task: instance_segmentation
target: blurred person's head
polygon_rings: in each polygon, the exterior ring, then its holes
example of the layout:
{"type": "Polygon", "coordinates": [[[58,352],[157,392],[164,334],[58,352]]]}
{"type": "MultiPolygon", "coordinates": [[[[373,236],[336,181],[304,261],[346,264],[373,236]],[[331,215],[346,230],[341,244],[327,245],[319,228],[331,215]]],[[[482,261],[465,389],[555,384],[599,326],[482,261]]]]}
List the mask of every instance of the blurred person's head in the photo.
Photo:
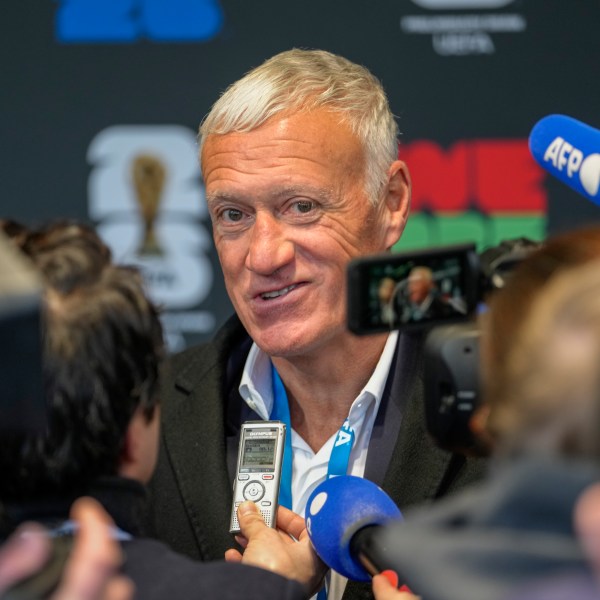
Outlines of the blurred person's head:
{"type": "Polygon", "coordinates": [[[482,369],[484,388],[485,427],[497,448],[506,451],[534,451],[553,452],[564,455],[589,455],[593,450],[598,424],[594,398],[600,399],[598,346],[600,341],[600,226],[567,233],[551,238],[518,265],[510,275],[504,288],[493,293],[489,299],[489,309],[482,317],[482,369]]]}
{"type": "Polygon", "coordinates": [[[385,277],[380,280],[378,288],[378,295],[379,301],[383,304],[388,303],[391,299],[393,295],[396,284],[395,280],[390,277],[385,277]]]}
{"type": "Polygon", "coordinates": [[[410,302],[414,304],[420,304],[429,296],[435,285],[432,271],[427,267],[419,266],[412,269],[411,270],[408,277],[407,286],[407,291],[410,302]]]}
{"type": "Polygon", "coordinates": [[[8,434],[1,439],[0,466],[2,474],[0,501],[8,503],[31,502],[47,497],[74,497],[83,493],[98,477],[122,475],[146,482],[151,475],[155,465],[158,442],[158,370],[163,351],[162,332],[157,311],[144,293],[141,277],[136,270],[112,264],[109,250],[91,228],[73,223],[58,223],[29,233],[18,244],[39,270],[44,282],[43,329],[43,376],[48,416],[47,430],[44,435],[26,434],[8,434]]]}
{"type": "Polygon", "coordinates": [[[12,241],[15,245],[19,246],[27,235],[29,231],[28,227],[21,222],[13,219],[3,218],[0,221],[0,230],[2,234],[12,241]]]}

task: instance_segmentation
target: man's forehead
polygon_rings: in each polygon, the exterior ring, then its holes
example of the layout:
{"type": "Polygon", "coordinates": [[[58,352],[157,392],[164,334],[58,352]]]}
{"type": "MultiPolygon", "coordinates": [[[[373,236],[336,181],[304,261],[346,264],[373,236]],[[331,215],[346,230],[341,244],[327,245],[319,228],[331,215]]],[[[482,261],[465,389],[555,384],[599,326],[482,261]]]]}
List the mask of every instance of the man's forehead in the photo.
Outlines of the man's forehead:
{"type": "Polygon", "coordinates": [[[295,144],[300,146],[348,150],[362,150],[362,146],[358,137],[340,114],[323,108],[319,108],[311,111],[302,111],[294,113],[285,112],[274,115],[256,127],[248,130],[234,130],[224,133],[209,133],[204,138],[200,160],[202,168],[205,168],[206,162],[225,149],[245,153],[260,149],[269,145],[273,145],[273,152],[281,144],[295,144]]]}
{"type": "Polygon", "coordinates": [[[299,197],[306,197],[324,202],[331,196],[331,189],[318,187],[307,184],[294,183],[286,185],[281,185],[274,182],[266,182],[265,187],[261,190],[251,190],[242,186],[236,187],[224,185],[216,185],[206,191],[206,199],[209,206],[216,204],[234,202],[240,202],[253,203],[260,199],[268,199],[271,201],[284,201],[290,198],[299,197]]]}

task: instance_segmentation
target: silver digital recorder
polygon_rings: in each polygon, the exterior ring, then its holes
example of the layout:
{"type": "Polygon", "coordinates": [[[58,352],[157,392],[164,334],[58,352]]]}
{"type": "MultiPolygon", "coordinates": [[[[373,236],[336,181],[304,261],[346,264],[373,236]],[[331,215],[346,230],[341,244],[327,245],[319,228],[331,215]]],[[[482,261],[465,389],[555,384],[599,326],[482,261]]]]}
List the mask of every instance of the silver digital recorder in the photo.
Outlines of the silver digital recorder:
{"type": "Polygon", "coordinates": [[[275,527],[286,431],[285,424],[279,421],[249,421],[242,424],[241,428],[237,467],[233,488],[233,501],[230,525],[230,532],[236,534],[240,532],[237,511],[239,505],[248,499],[255,502],[266,524],[271,527],[275,527]]]}

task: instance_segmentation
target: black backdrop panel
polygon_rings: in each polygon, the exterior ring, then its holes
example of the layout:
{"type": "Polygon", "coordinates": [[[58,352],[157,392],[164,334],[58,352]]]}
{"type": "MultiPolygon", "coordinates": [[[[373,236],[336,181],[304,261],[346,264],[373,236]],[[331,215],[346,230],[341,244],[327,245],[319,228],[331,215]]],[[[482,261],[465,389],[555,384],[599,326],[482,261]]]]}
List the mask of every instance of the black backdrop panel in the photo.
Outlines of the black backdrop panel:
{"type": "Polygon", "coordinates": [[[213,249],[196,157],[195,137],[199,121],[227,85],[274,53],[292,47],[325,48],[368,66],[384,83],[402,132],[400,152],[412,172],[414,187],[413,217],[399,248],[408,248],[474,239],[482,247],[519,234],[537,238],[599,219],[598,208],[542,171],[529,156],[526,139],[536,121],[547,114],[563,113],[600,128],[600,81],[598,77],[600,4],[597,0],[363,0],[290,2],[265,0],[4,0],[2,70],[2,215],[34,224],[55,217],[75,217],[93,222],[121,261],[137,263],[145,272],[152,295],[165,307],[165,320],[172,349],[205,338],[231,313],[213,249]]]}

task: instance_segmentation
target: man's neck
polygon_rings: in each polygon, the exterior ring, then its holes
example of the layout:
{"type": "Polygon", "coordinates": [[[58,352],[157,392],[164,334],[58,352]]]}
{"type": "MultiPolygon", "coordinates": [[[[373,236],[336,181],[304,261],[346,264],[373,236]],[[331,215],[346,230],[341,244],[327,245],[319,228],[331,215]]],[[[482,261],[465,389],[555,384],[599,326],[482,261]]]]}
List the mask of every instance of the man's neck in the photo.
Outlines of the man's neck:
{"type": "Polygon", "coordinates": [[[370,378],[381,356],[387,338],[386,334],[379,336],[371,336],[363,338],[354,338],[342,348],[338,345],[334,350],[312,355],[286,358],[273,358],[273,362],[284,384],[288,398],[292,427],[316,453],[341,426],[348,415],[351,405],[370,378]]]}

